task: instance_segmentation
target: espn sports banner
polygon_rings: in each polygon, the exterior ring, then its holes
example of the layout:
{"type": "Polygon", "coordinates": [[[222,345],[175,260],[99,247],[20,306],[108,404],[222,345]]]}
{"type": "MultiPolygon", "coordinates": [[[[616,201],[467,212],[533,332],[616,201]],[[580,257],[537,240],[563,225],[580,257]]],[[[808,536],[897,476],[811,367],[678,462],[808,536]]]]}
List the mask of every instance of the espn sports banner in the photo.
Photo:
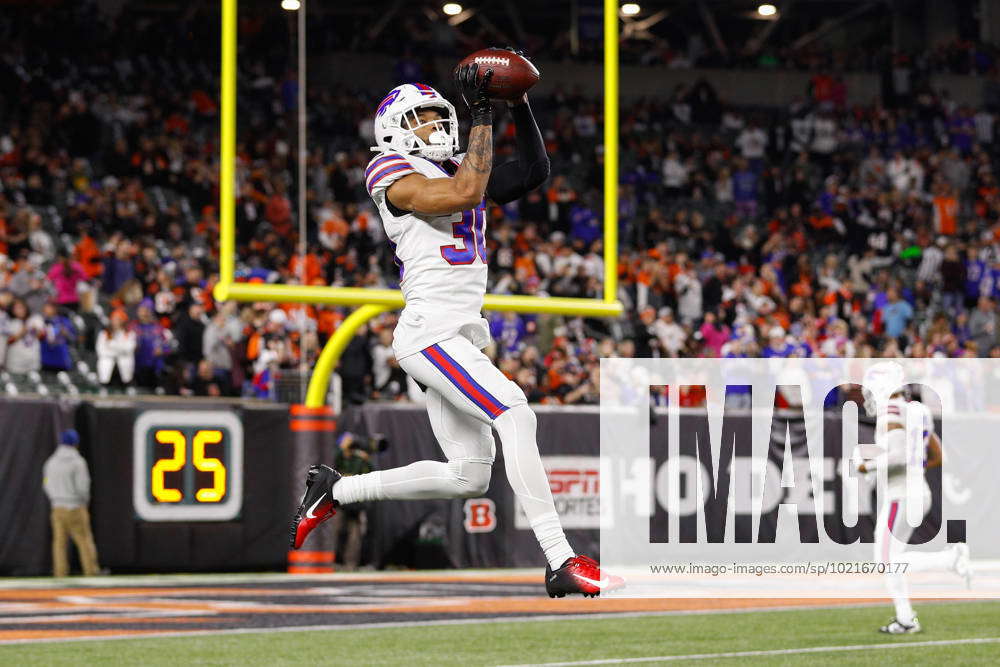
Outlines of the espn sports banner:
{"type": "Polygon", "coordinates": [[[602,567],[627,577],[628,587],[610,594],[626,597],[885,597],[886,576],[905,577],[912,597],[1000,597],[1000,529],[993,509],[1000,505],[996,472],[1000,467],[1000,365],[993,360],[755,359],[603,359],[601,369],[600,448],[600,550],[602,567]],[[971,581],[961,575],[962,551],[967,546],[972,556],[971,581]]]}

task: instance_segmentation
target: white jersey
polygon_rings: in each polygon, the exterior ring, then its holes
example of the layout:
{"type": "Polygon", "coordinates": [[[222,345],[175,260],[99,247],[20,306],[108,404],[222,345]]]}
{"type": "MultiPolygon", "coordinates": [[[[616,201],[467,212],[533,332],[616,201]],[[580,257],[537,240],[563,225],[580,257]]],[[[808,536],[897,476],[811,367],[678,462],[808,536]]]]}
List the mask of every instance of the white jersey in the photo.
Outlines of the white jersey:
{"type": "Polygon", "coordinates": [[[927,444],[934,429],[933,417],[928,407],[918,401],[910,401],[901,397],[892,397],[887,402],[884,418],[886,422],[886,441],[883,446],[887,451],[887,460],[893,463],[887,471],[890,481],[890,487],[894,486],[892,481],[895,477],[901,483],[905,480],[906,466],[924,467],[926,463],[927,444]],[[902,429],[887,430],[892,426],[902,426],[902,429]]]}
{"type": "Polygon", "coordinates": [[[487,279],[486,228],[485,201],[473,210],[438,216],[391,209],[386,194],[388,186],[404,176],[418,172],[428,178],[450,178],[465,154],[452,158],[444,165],[416,156],[393,152],[383,152],[374,157],[366,169],[366,186],[382,217],[384,228],[400,271],[400,284],[406,304],[394,333],[393,348],[398,360],[457,335],[463,335],[479,348],[485,347],[490,340],[488,324],[481,314],[487,279]]]}
{"type": "Polygon", "coordinates": [[[912,410],[915,417],[920,417],[913,426],[920,426],[922,430],[922,439],[925,445],[934,429],[933,419],[929,408],[918,401],[911,401],[901,397],[888,398],[885,418],[887,426],[895,425],[907,427],[907,411],[912,410]]]}

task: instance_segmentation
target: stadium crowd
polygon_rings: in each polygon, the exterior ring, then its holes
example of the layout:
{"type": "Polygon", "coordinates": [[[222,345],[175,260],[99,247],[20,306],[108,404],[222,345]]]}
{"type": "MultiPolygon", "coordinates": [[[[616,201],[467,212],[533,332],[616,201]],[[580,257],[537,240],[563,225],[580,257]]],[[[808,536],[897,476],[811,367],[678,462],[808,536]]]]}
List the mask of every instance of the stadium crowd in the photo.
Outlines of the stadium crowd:
{"type": "MultiPolygon", "coordinates": [[[[994,109],[968,109],[931,89],[916,89],[906,106],[848,107],[840,80],[819,72],[801,99],[784,109],[748,110],[729,107],[707,81],[621,109],[620,291],[628,315],[617,321],[489,312],[495,342],[490,352],[535,402],[596,403],[598,358],[609,356],[1000,356],[1000,213],[994,109]]],[[[0,64],[0,246],[0,369],[9,374],[73,372],[82,360],[94,369],[99,386],[202,396],[227,395],[274,396],[277,378],[311,362],[346,314],[341,307],[218,303],[211,297],[218,270],[217,84],[210,56],[162,57],[155,28],[134,28],[129,48],[98,47],[89,63],[69,59],[63,51],[27,48],[32,32],[21,27],[0,64]]],[[[238,280],[371,287],[396,286],[392,256],[364,188],[373,109],[384,91],[309,89],[308,254],[299,256],[293,130],[298,81],[262,54],[241,59],[237,222],[238,280]]],[[[603,289],[600,103],[567,90],[532,99],[553,165],[551,182],[518,202],[489,211],[490,292],[597,298],[603,289]]],[[[374,320],[346,350],[340,368],[346,400],[405,399],[410,394],[390,347],[395,314],[374,320]]],[[[498,163],[514,151],[513,129],[502,113],[496,126],[498,163]]]]}

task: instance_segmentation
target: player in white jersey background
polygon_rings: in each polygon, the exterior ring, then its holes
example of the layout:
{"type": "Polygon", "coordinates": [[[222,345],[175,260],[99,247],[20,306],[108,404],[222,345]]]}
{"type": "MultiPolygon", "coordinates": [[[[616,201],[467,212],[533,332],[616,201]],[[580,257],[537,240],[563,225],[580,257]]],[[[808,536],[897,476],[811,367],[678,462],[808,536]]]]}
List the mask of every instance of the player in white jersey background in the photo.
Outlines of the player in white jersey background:
{"type": "Polygon", "coordinates": [[[481,350],[490,342],[489,328],[481,313],[487,283],[486,200],[501,204],[518,199],[547,180],[550,165],[526,96],[508,105],[516,128],[518,159],[493,168],[493,105],[485,92],[493,71],[469,64],[456,69],[455,84],[473,119],[466,153],[458,154],[458,124],[454,106],[434,89],[422,84],[405,84],[393,89],[375,110],[376,155],[366,169],[366,185],[379,211],[400,272],[405,305],[394,332],[393,348],[401,368],[424,387],[431,427],[448,462],[419,461],[404,467],[345,477],[327,466],[313,466],[307,475],[307,489],[292,526],[292,548],[299,548],[311,530],[334,514],[338,505],[384,499],[422,499],[479,497],[488,489],[495,455],[492,429],[497,430],[503,451],[507,478],[528,519],[548,563],[544,584],[550,597],[576,593],[595,595],[624,584],[620,578],[602,575],[596,561],[573,552],[561,527],[536,442],[536,420],[521,389],[498,370],[481,350]]]}
{"type": "Polygon", "coordinates": [[[885,491],[880,494],[875,526],[874,562],[886,564],[885,581],[895,609],[895,617],[879,631],[890,634],[911,634],[922,630],[909,598],[906,573],[930,570],[952,570],[969,581],[968,546],[962,542],[944,550],[922,551],[907,548],[913,529],[906,515],[911,505],[922,508],[921,519],[931,508],[931,491],[922,474],[907,485],[907,466],[919,471],[941,464],[941,448],[930,409],[918,400],[910,400],[905,384],[902,366],[896,362],[887,361],[874,364],[866,370],[863,381],[865,392],[864,407],[869,416],[876,417],[876,450],[862,453],[858,470],[873,477],[881,473],[885,475],[885,491]]]}

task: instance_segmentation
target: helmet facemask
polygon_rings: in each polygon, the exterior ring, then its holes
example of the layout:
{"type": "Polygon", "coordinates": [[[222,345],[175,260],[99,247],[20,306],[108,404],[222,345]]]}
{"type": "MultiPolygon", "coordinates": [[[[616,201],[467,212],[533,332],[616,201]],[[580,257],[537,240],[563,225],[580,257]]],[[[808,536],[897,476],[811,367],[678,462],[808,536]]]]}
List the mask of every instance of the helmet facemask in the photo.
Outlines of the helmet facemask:
{"type": "Polygon", "coordinates": [[[452,104],[438,95],[435,99],[423,99],[399,109],[389,108],[384,116],[376,118],[375,129],[378,146],[373,149],[382,151],[391,150],[406,154],[414,154],[432,161],[441,162],[450,158],[457,153],[459,144],[457,115],[452,104]],[[419,113],[426,110],[433,110],[439,112],[440,118],[427,121],[420,121],[419,113]],[[415,131],[428,126],[433,128],[426,141],[417,136],[415,131]]]}
{"type": "Polygon", "coordinates": [[[413,152],[427,159],[440,162],[448,159],[454,155],[457,149],[458,135],[457,121],[448,108],[435,103],[409,109],[401,114],[401,122],[403,129],[411,131],[415,144],[413,152]],[[419,113],[426,110],[438,111],[440,118],[422,122],[419,117],[419,113]],[[415,131],[428,126],[432,126],[433,130],[426,141],[422,140],[415,131]]]}

